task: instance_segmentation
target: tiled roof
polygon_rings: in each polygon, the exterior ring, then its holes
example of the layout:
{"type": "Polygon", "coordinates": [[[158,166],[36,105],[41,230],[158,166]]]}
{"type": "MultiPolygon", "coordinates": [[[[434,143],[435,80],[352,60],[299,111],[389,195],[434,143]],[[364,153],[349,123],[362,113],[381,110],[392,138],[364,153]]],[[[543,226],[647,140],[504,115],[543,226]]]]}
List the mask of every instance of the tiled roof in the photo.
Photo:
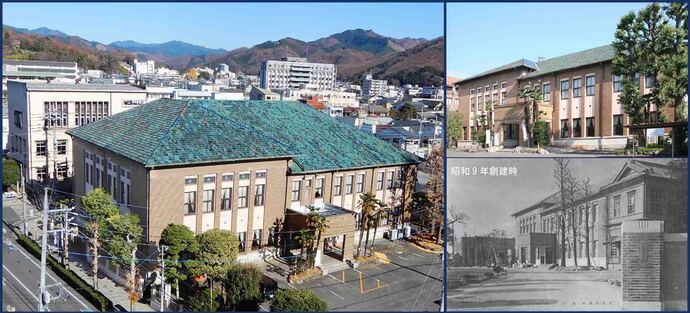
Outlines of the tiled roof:
{"type": "Polygon", "coordinates": [[[392,146],[349,125],[342,123],[302,103],[282,101],[241,101],[160,99],[150,103],[68,131],[68,134],[129,158],[148,167],[215,162],[281,158],[291,158],[296,162],[290,169],[295,172],[314,172],[318,171],[413,163],[418,162],[418,157],[392,146]]]}
{"type": "Polygon", "coordinates": [[[462,79],[461,79],[456,83],[465,82],[477,78],[478,78],[503,71],[521,67],[526,67],[534,70],[538,69],[537,63],[523,58],[519,60],[506,64],[484,72],[462,79]]]}
{"type": "Polygon", "coordinates": [[[575,68],[583,66],[612,60],[615,54],[614,48],[610,45],[606,45],[553,58],[537,62],[538,67],[539,69],[526,75],[525,78],[535,77],[551,73],[557,72],[562,70],[575,68]]]}

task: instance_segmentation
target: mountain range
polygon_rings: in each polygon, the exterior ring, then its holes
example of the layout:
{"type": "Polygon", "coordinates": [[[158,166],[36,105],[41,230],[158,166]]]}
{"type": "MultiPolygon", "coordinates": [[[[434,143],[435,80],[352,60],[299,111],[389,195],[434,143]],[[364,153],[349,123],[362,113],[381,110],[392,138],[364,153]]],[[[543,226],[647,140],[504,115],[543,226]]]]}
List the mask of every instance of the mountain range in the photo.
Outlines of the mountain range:
{"type": "Polygon", "coordinates": [[[214,67],[221,63],[228,64],[232,71],[257,75],[261,62],[270,59],[276,60],[286,56],[297,57],[307,57],[310,62],[333,63],[337,65],[339,79],[356,81],[366,72],[372,73],[375,77],[388,80],[394,83],[431,84],[441,85],[443,73],[444,37],[429,40],[422,38],[395,38],[383,36],[371,30],[356,29],[343,32],[309,42],[289,37],[274,41],[267,41],[248,48],[244,47],[231,50],[209,48],[180,41],[170,41],[163,43],[143,43],[127,40],[105,44],[66,34],[60,31],[43,27],[34,29],[19,28],[3,25],[4,40],[3,53],[4,58],[14,58],[60,60],[68,60],[77,61],[81,66],[113,70],[110,58],[131,63],[134,58],[155,60],[159,64],[182,70],[197,66],[214,67]]]}

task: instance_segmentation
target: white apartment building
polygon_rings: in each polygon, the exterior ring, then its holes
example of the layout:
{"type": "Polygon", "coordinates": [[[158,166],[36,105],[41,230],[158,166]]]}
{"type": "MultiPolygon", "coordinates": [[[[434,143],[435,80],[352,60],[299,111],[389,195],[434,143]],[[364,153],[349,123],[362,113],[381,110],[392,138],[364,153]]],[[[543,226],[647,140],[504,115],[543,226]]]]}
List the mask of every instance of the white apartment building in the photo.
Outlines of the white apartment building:
{"type": "Polygon", "coordinates": [[[155,74],[155,61],[152,60],[139,62],[139,61],[135,59],[134,62],[134,72],[137,74],[155,74]]]}
{"type": "Polygon", "coordinates": [[[370,74],[366,74],[363,81],[362,86],[362,96],[367,98],[376,96],[385,97],[388,91],[388,84],[386,80],[377,80],[372,78],[374,77],[370,74]]]}
{"type": "Polygon", "coordinates": [[[275,90],[300,89],[327,90],[334,90],[336,81],[337,71],[335,64],[315,63],[307,62],[307,58],[301,58],[285,57],[281,61],[273,60],[267,60],[261,64],[260,75],[260,88],[275,90]]]}
{"type": "Polygon", "coordinates": [[[39,61],[21,60],[3,60],[3,91],[7,89],[7,80],[24,81],[48,81],[64,83],[74,83],[80,73],[76,62],[39,61]]]}
{"type": "Polygon", "coordinates": [[[292,100],[296,101],[302,99],[306,99],[315,96],[319,96],[323,98],[323,102],[329,106],[346,107],[358,107],[359,103],[356,93],[350,92],[334,91],[328,90],[320,91],[304,89],[298,89],[294,90],[287,90],[284,95],[283,100],[292,100]]]}
{"type": "Polygon", "coordinates": [[[64,133],[67,129],[81,126],[140,105],[146,101],[146,91],[130,85],[98,84],[61,84],[8,81],[9,146],[9,157],[23,163],[27,182],[41,182],[49,178],[56,178],[60,181],[72,176],[72,170],[71,138],[64,133]],[[47,131],[43,130],[46,119],[50,120],[47,131]],[[46,162],[50,165],[46,169],[46,162]]]}

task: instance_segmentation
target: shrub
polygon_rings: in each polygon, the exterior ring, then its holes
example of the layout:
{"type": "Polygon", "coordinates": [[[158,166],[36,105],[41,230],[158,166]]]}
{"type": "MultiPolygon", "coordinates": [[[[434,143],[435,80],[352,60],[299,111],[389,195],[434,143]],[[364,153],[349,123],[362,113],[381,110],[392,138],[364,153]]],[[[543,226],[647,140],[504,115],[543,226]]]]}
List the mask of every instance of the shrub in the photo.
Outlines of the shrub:
{"type": "Polygon", "coordinates": [[[328,310],[327,304],[313,292],[308,290],[286,289],[281,289],[276,294],[270,308],[272,312],[278,311],[283,312],[323,312],[328,310]]]}

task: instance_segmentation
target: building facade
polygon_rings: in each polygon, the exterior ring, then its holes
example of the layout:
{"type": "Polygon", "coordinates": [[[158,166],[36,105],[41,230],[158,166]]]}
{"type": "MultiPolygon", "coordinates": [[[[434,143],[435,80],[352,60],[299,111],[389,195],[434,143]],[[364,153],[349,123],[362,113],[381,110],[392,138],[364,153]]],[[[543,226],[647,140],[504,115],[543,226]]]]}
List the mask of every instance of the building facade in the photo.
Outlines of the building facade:
{"type": "Polygon", "coordinates": [[[308,62],[306,58],[286,57],[279,61],[275,60],[267,60],[261,64],[260,73],[260,88],[275,90],[300,89],[327,90],[334,90],[336,81],[337,71],[335,64],[316,63],[308,62]]]}
{"type": "Polygon", "coordinates": [[[574,206],[566,199],[566,210],[561,210],[560,193],[556,193],[512,215],[517,232],[515,249],[518,263],[540,265],[559,264],[561,258],[562,226],[565,222],[565,257],[567,266],[575,265],[575,257],[579,266],[587,265],[587,242],[589,242],[589,253],[592,266],[619,266],[621,262],[621,225],[623,221],[648,220],[664,220],[664,231],[670,233],[682,233],[687,231],[686,215],[687,197],[683,192],[673,192],[687,189],[687,182],[681,179],[686,173],[687,160],[674,160],[666,164],[636,160],[627,161],[612,182],[596,190],[592,190],[590,196],[577,198],[574,206]],[[685,162],[683,166],[673,166],[679,162],[685,162]],[[589,239],[584,235],[589,229],[589,239]],[[575,250],[571,246],[576,241],[575,250]],[[576,231],[574,240],[573,227],[576,231]]]}
{"type": "MultiPolygon", "coordinates": [[[[321,211],[346,212],[352,222],[340,230],[332,229],[330,239],[346,236],[343,242],[352,243],[359,210],[359,196],[370,191],[380,200],[398,207],[387,221],[401,226],[414,188],[417,158],[299,102],[174,100],[160,99],[139,108],[113,116],[107,120],[68,131],[74,139],[72,152],[75,158],[74,193],[82,196],[95,187],[102,187],[113,196],[123,211],[137,214],[142,221],[146,242],[157,242],[163,229],[170,223],[184,224],[197,234],[215,228],[228,230],[236,234],[241,243],[240,252],[244,254],[281,242],[288,243],[295,230],[286,229],[287,215],[297,214],[312,206],[321,211]],[[147,129],[137,129],[132,120],[149,125],[147,129]],[[117,135],[103,136],[114,129],[118,129],[117,135]]],[[[338,214],[336,223],[342,223],[342,214],[338,214]]]]}
{"type": "Polygon", "coordinates": [[[79,71],[76,62],[41,61],[23,60],[3,60],[3,91],[7,90],[7,80],[24,81],[50,81],[64,83],[74,83],[78,77],[79,71]]]}
{"type": "Polygon", "coordinates": [[[374,77],[370,74],[366,74],[363,80],[362,85],[362,96],[366,98],[377,97],[386,97],[388,90],[388,84],[386,80],[377,80],[372,78],[374,77]]]}
{"type": "MultiPolygon", "coordinates": [[[[612,61],[615,53],[611,45],[607,45],[549,59],[544,59],[536,62],[524,59],[519,60],[464,79],[456,83],[459,95],[459,104],[458,109],[465,117],[465,140],[472,140],[473,134],[491,128],[494,135],[493,145],[511,147],[526,145],[527,131],[524,124],[525,118],[524,112],[525,100],[520,97],[519,91],[526,88],[538,88],[544,94],[538,103],[540,114],[538,120],[548,123],[550,144],[578,149],[594,150],[624,148],[630,131],[625,127],[630,122],[618,99],[622,89],[621,77],[614,75],[612,61]]],[[[648,93],[654,80],[636,75],[642,93],[648,93]]],[[[670,120],[674,119],[672,108],[666,107],[660,113],[653,105],[649,110],[652,117],[663,114],[670,120]]]]}
{"type": "Polygon", "coordinates": [[[146,101],[146,91],[127,85],[85,84],[56,84],[9,81],[8,86],[8,100],[9,126],[8,143],[9,157],[16,160],[24,165],[26,182],[36,181],[43,182],[50,178],[62,181],[72,176],[73,164],[71,149],[71,138],[64,132],[71,128],[82,126],[109,116],[138,106],[146,101]],[[47,130],[43,128],[47,125],[47,130]]]}

